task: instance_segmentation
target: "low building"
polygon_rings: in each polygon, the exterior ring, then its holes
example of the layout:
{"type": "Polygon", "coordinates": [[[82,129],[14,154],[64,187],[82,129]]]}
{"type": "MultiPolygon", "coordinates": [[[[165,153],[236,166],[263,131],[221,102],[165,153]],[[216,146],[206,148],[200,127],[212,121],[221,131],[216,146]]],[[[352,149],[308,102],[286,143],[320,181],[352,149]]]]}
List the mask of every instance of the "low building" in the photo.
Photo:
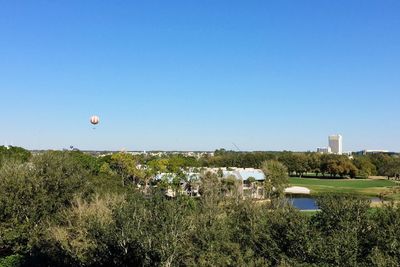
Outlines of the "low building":
{"type": "Polygon", "coordinates": [[[261,169],[245,168],[247,169],[241,168],[234,168],[231,170],[223,170],[223,178],[226,178],[230,176],[234,176],[240,183],[239,186],[239,190],[245,199],[246,198],[260,199],[264,198],[264,192],[263,181],[265,180],[265,176],[261,169]]]}
{"type": "Polygon", "coordinates": [[[376,154],[390,154],[392,153],[387,150],[361,150],[363,151],[355,152],[355,154],[360,155],[376,154]]]}
{"type": "MultiPolygon", "coordinates": [[[[205,173],[210,172],[219,176],[221,180],[226,179],[231,181],[234,180],[235,187],[243,198],[258,199],[265,199],[264,185],[265,175],[261,169],[247,168],[203,168],[197,172],[193,170],[184,173],[184,177],[180,179],[179,184],[180,186],[178,190],[169,188],[166,189],[166,195],[170,197],[175,197],[177,193],[190,195],[191,196],[200,196],[201,176],[205,173]]],[[[160,173],[154,179],[159,182],[163,181],[163,180],[171,184],[173,183],[174,179],[178,178],[177,174],[167,173],[160,173]]],[[[288,194],[310,194],[310,190],[308,188],[300,187],[289,187],[284,192],[288,194]]],[[[226,196],[232,196],[232,191],[226,191],[226,196]]]]}
{"type": "Polygon", "coordinates": [[[331,150],[331,148],[329,147],[320,147],[318,148],[317,149],[317,153],[324,154],[328,154],[332,153],[331,150]]]}

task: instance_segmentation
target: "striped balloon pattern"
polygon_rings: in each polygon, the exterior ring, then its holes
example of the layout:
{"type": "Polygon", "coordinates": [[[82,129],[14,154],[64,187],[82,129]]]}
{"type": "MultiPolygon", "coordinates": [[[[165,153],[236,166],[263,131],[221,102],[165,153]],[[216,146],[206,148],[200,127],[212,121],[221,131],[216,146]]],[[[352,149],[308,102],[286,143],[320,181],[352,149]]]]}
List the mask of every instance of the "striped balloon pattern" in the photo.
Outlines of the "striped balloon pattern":
{"type": "Polygon", "coordinates": [[[99,123],[99,117],[94,115],[94,117],[93,115],[90,119],[91,124],[96,125],[99,123]]]}

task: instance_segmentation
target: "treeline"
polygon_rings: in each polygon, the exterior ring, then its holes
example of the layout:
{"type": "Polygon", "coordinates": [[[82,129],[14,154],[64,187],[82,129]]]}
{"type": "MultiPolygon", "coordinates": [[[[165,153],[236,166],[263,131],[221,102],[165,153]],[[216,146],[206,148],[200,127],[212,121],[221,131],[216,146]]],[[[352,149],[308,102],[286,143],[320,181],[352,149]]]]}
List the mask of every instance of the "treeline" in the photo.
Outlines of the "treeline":
{"type": "Polygon", "coordinates": [[[324,154],[309,152],[305,153],[289,152],[242,152],[226,151],[222,149],[215,151],[214,157],[209,157],[200,159],[200,165],[210,167],[230,167],[253,168],[260,168],[263,161],[270,160],[277,160],[283,163],[288,169],[289,175],[302,176],[311,173],[317,176],[322,176],[341,177],[348,176],[353,178],[358,177],[366,178],[373,175],[392,177],[400,177],[400,158],[396,155],[393,156],[384,154],[355,155],[353,159],[349,159],[349,157],[344,155],[324,154]]]}
{"type": "MultiPolygon", "coordinates": [[[[194,168],[199,170],[203,167],[220,167],[261,168],[262,163],[269,160],[275,160],[284,164],[287,167],[289,176],[296,176],[335,177],[367,178],[370,176],[383,176],[400,178],[400,159],[398,155],[377,154],[365,155],[355,155],[350,158],[344,155],[324,154],[309,152],[302,153],[298,152],[242,152],[226,151],[222,149],[216,151],[213,157],[207,156],[198,158],[181,155],[170,155],[159,157],[155,157],[143,155],[136,157],[141,164],[152,166],[157,166],[156,170],[162,170],[165,172],[177,172],[182,169],[194,168]]],[[[111,162],[111,156],[109,156],[107,161],[111,162]]]]}
{"type": "MultiPolygon", "coordinates": [[[[399,155],[378,154],[364,155],[355,155],[350,158],[344,155],[324,154],[309,152],[302,153],[300,152],[242,152],[228,151],[221,149],[215,151],[214,156],[206,156],[199,158],[179,154],[159,156],[140,155],[134,156],[127,153],[119,153],[102,157],[94,157],[79,151],[70,151],[79,162],[92,170],[93,173],[108,172],[109,167],[121,173],[121,169],[117,165],[141,165],[146,166],[148,172],[142,175],[150,176],[161,172],[178,173],[184,170],[192,169],[199,172],[203,167],[228,167],[251,168],[261,168],[262,163],[269,160],[275,160],[284,164],[287,167],[289,176],[306,176],[353,177],[366,178],[370,176],[383,176],[400,178],[400,159],[399,155]]],[[[24,149],[17,147],[13,147],[7,148],[0,146],[0,167],[4,158],[16,160],[27,160],[31,157],[31,153],[24,149]]]]}
{"type": "MultiPolygon", "coordinates": [[[[173,170],[175,165],[161,159],[146,159],[121,153],[105,158],[97,158],[78,152],[59,152],[53,151],[34,156],[5,158],[0,168],[0,266],[400,266],[400,208],[392,203],[371,212],[368,200],[349,196],[327,196],[317,200],[321,211],[311,216],[295,210],[278,194],[271,194],[271,202],[259,204],[242,199],[232,186],[230,194],[226,194],[227,186],[217,175],[207,173],[201,177],[201,196],[197,198],[180,195],[174,198],[167,198],[157,186],[144,190],[148,172],[169,168],[173,170]],[[136,167],[146,160],[153,166],[147,170],[136,167]]],[[[270,188],[277,187],[280,175],[267,164],[263,164],[272,175],[270,188]]],[[[283,170],[277,162],[273,168],[283,170]]]]}

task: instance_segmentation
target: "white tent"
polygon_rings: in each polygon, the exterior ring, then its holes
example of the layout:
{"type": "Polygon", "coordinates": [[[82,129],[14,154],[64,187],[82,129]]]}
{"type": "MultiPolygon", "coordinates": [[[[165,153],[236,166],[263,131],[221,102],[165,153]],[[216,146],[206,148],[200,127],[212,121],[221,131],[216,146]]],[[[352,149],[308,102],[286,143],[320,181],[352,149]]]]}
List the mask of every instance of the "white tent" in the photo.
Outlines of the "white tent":
{"type": "Polygon", "coordinates": [[[310,189],[309,189],[305,187],[293,186],[294,187],[290,187],[286,188],[284,192],[288,194],[310,194],[310,189]]]}

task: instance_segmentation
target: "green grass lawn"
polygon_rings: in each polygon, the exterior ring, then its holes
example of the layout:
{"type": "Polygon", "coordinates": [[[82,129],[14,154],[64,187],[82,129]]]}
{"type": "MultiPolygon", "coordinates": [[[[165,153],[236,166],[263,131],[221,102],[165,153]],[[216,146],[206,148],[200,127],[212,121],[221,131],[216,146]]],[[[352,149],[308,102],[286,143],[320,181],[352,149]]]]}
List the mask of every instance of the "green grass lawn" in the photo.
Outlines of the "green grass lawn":
{"type": "MultiPolygon", "coordinates": [[[[396,182],[389,180],[356,179],[325,179],[303,178],[289,178],[290,185],[295,186],[301,186],[309,188],[311,190],[311,194],[332,193],[351,193],[369,196],[378,196],[382,193],[386,192],[390,192],[390,190],[398,184],[396,182]]],[[[389,198],[396,199],[400,199],[400,194],[390,194],[390,193],[386,196],[389,198]]]]}

